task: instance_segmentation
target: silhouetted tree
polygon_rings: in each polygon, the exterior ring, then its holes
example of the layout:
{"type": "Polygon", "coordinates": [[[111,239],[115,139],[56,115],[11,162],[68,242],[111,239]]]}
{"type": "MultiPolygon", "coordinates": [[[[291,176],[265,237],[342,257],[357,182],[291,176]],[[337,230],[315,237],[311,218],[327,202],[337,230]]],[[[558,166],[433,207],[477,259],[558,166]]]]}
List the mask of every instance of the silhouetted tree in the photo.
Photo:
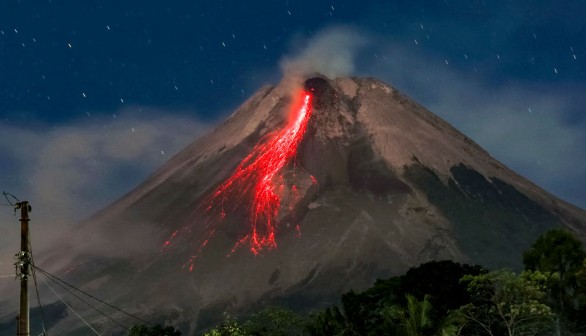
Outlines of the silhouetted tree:
{"type": "Polygon", "coordinates": [[[322,311],[316,313],[310,316],[310,320],[308,324],[308,330],[310,335],[317,336],[349,335],[359,335],[354,332],[348,322],[348,320],[342,313],[339,308],[334,306],[335,307],[329,307],[322,311]]]}
{"type": "Polygon", "coordinates": [[[251,336],[242,326],[237,320],[225,314],[224,320],[220,325],[204,333],[203,336],[251,336]]]}
{"type": "Polygon", "coordinates": [[[422,301],[418,301],[413,295],[406,294],[407,305],[404,307],[396,305],[388,308],[386,315],[387,319],[391,322],[395,322],[397,326],[396,330],[400,336],[421,336],[430,334],[433,326],[431,318],[431,311],[432,307],[426,294],[422,301]]]}
{"type": "Polygon", "coordinates": [[[523,254],[523,262],[527,270],[546,272],[552,273],[553,276],[548,284],[547,292],[548,296],[548,303],[556,314],[556,334],[563,333],[563,329],[575,330],[586,327],[586,302],[582,300],[580,293],[586,290],[578,278],[579,272],[583,269],[586,258],[586,253],[581,242],[570,233],[560,229],[555,229],[547,232],[538,238],[531,248],[523,254]]]}
{"type": "Polygon", "coordinates": [[[142,324],[140,325],[136,325],[131,328],[129,332],[128,336],[182,336],[181,332],[170,326],[163,327],[162,325],[158,324],[153,326],[149,326],[142,324]]]}
{"type": "Polygon", "coordinates": [[[470,302],[470,296],[466,284],[461,283],[460,280],[464,275],[479,275],[488,272],[483,266],[462,264],[447,260],[442,261],[433,261],[422,264],[418,267],[410,268],[405,275],[401,277],[401,284],[398,295],[402,303],[405,303],[404,298],[407,293],[412,295],[419,300],[422,300],[426,294],[437,315],[442,316],[446,315],[451,310],[456,310],[461,306],[470,302]]]}
{"type": "Polygon", "coordinates": [[[446,315],[439,316],[435,314],[428,295],[424,295],[423,300],[419,301],[412,294],[405,294],[406,302],[406,306],[401,306],[397,305],[389,307],[382,312],[387,322],[387,327],[394,334],[401,336],[455,336],[459,335],[465,322],[463,314],[458,310],[452,311],[446,315]]]}
{"type": "Polygon", "coordinates": [[[553,313],[550,307],[545,303],[546,297],[546,284],[550,275],[539,272],[527,271],[518,276],[508,271],[494,271],[476,276],[465,276],[462,281],[467,283],[472,302],[460,308],[470,326],[475,327],[477,334],[496,336],[506,335],[511,336],[524,336],[537,335],[551,329],[553,313]]]}
{"type": "Polygon", "coordinates": [[[433,261],[410,269],[405,275],[384,280],[377,280],[374,286],[360,293],[352,291],[345,294],[341,297],[342,305],[341,309],[333,307],[314,315],[312,321],[313,327],[312,335],[394,335],[394,326],[398,321],[390,319],[388,314],[391,307],[397,311],[408,310],[407,293],[416,299],[414,302],[428,302],[435,308],[429,312],[429,319],[435,321],[432,330],[439,330],[441,325],[454,325],[457,313],[449,313],[456,310],[461,306],[470,302],[470,297],[466,285],[459,281],[465,275],[476,275],[488,272],[480,266],[473,266],[447,261],[433,261]]]}
{"type": "Polygon", "coordinates": [[[242,325],[242,327],[248,334],[256,336],[298,336],[307,334],[307,321],[299,315],[288,309],[277,307],[270,307],[272,308],[267,308],[249,317],[242,325]]]}

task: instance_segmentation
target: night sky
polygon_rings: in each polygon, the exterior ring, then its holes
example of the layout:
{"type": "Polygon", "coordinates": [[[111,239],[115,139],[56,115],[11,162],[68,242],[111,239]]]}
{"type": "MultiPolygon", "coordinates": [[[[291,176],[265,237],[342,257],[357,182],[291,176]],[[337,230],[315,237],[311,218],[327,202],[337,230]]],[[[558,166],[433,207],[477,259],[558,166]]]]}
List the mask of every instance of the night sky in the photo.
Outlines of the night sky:
{"type": "MultiPolygon", "coordinates": [[[[464,132],[506,165],[558,196],[586,209],[586,1],[546,1],[280,1],[89,1],[5,0],[0,3],[0,188],[32,202],[38,230],[64,231],[68,224],[88,216],[137,185],[172,155],[218,123],[262,85],[278,82],[288,64],[309,60],[309,66],[332,75],[373,76],[391,84],[464,132]]],[[[8,207],[0,213],[1,226],[16,220],[8,207]]],[[[0,228],[1,244],[12,233],[0,228]]]]}

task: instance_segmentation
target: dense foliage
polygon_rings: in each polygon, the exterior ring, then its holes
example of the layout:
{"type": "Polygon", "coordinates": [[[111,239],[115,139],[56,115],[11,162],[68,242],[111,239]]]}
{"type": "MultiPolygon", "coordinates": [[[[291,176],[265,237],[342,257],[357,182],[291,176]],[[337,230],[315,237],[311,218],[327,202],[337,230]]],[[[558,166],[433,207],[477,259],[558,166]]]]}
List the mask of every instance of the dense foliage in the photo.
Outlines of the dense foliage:
{"type": "MultiPolygon", "coordinates": [[[[204,336],[277,336],[310,335],[314,336],[349,335],[445,336],[464,335],[520,336],[537,335],[586,335],[586,253],[581,242],[564,230],[551,230],[540,237],[523,256],[525,271],[519,274],[506,270],[490,271],[480,266],[465,265],[449,261],[434,261],[412,268],[404,275],[378,281],[370,288],[362,292],[350,292],[341,296],[341,306],[333,306],[313,313],[305,317],[283,308],[268,308],[250,316],[242,322],[227,316],[222,324],[206,332],[204,336]]],[[[160,333],[144,333],[143,335],[180,335],[160,333]]]]}
{"type": "Polygon", "coordinates": [[[569,329],[586,331],[586,284],[583,279],[586,274],[586,252],[582,247],[582,243],[573,237],[569,232],[557,229],[540,236],[530,249],[523,254],[523,262],[527,270],[545,272],[553,274],[546,288],[547,296],[547,303],[556,314],[555,327],[559,330],[569,329]]]}
{"type": "Polygon", "coordinates": [[[128,335],[131,336],[182,336],[181,332],[170,326],[163,327],[163,326],[159,324],[152,326],[142,324],[140,325],[136,325],[131,328],[128,335]]]}
{"type": "Polygon", "coordinates": [[[553,316],[552,310],[546,303],[546,284],[551,276],[538,272],[527,271],[518,276],[512,272],[501,270],[475,276],[468,275],[463,277],[463,282],[467,283],[468,290],[471,295],[471,302],[459,309],[463,315],[471,333],[477,335],[490,335],[494,336],[505,335],[509,336],[520,335],[535,335],[550,330],[552,325],[551,320],[553,316]]]}

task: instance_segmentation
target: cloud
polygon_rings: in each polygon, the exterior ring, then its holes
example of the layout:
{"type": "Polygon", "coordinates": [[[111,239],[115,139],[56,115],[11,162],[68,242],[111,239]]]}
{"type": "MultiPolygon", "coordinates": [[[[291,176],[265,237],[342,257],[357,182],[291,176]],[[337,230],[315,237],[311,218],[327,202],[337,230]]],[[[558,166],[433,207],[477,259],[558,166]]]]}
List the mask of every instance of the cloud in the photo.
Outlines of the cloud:
{"type": "Polygon", "coordinates": [[[368,75],[374,75],[401,90],[456,127],[479,144],[501,162],[545,189],[574,204],[586,208],[586,195],[584,183],[586,179],[586,149],[582,144],[586,143],[585,124],[567,122],[569,116],[583,108],[580,96],[586,88],[577,86],[570,89],[555,84],[541,84],[519,81],[495,82],[489,72],[481,74],[471,66],[469,71],[451,66],[442,57],[423,51],[415,45],[411,46],[383,39],[379,44],[380,48],[376,51],[377,62],[359,65],[360,71],[368,75]]]}
{"type": "Polygon", "coordinates": [[[367,36],[350,27],[342,26],[337,26],[324,29],[305,42],[305,46],[296,45],[296,50],[301,50],[292,55],[284,57],[280,63],[282,71],[286,75],[304,75],[318,72],[330,78],[352,74],[354,71],[354,61],[357,54],[360,49],[368,44],[369,40],[367,36]]]}
{"type": "MultiPolygon", "coordinates": [[[[31,223],[31,234],[34,241],[33,248],[38,251],[66,232],[81,219],[89,216],[136,186],[157,168],[207,129],[207,125],[196,120],[170,112],[150,110],[146,108],[133,108],[121,111],[112,119],[91,118],[55,128],[41,127],[26,129],[0,124],[0,172],[0,188],[14,194],[22,200],[27,200],[32,204],[31,223]]],[[[0,275],[13,274],[12,256],[19,248],[19,229],[18,216],[13,216],[13,211],[7,207],[0,207],[0,275]]]]}

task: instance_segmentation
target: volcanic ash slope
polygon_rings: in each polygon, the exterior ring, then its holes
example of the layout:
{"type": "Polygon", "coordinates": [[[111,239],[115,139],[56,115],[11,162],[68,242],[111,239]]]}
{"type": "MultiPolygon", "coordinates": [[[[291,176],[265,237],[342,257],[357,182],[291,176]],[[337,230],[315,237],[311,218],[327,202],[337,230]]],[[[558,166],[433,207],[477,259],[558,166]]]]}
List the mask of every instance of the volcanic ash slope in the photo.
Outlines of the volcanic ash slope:
{"type": "MultiPolygon", "coordinates": [[[[296,156],[280,173],[276,184],[281,202],[276,235],[277,247],[253,255],[245,245],[230,253],[236,242],[249,230],[248,215],[239,200],[226,199],[222,205],[227,215],[220,223],[206,224],[201,204],[212,190],[228,178],[259,141],[285,124],[292,92],[286,84],[261,89],[213,132],[196,141],[174,157],[140,186],[84,224],[78,235],[84,242],[84,250],[67,266],[77,267],[70,277],[107,292],[119,302],[134,302],[148,308],[145,313],[158,314],[178,323],[191,323],[192,331],[216,320],[225,310],[246,311],[267,303],[277,303],[300,309],[322,306],[332,302],[342,293],[351,289],[360,290],[373,284],[375,279],[403,273],[408,268],[430,260],[448,259],[497,267],[519,267],[521,255],[540,234],[553,227],[565,227],[583,236],[586,231],[586,212],[556,198],[502,165],[471,140],[442,120],[390,86],[372,78],[342,78],[331,80],[318,75],[304,81],[304,88],[313,93],[312,115],[296,156]],[[138,232],[149,232],[149,247],[139,252],[126,248],[138,232]],[[105,242],[111,244],[113,252],[108,258],[96,257],[91,248],[105,242]],[[174,232],[178,232],[164,253],[160,248],[174,232]],[[193,260],[193,272],[183,266],[193,260]],[[210,238],[202,249],[203,236],[210,238]]],[[[57,264],[57,257],[46,261],[57,264]]]]}

